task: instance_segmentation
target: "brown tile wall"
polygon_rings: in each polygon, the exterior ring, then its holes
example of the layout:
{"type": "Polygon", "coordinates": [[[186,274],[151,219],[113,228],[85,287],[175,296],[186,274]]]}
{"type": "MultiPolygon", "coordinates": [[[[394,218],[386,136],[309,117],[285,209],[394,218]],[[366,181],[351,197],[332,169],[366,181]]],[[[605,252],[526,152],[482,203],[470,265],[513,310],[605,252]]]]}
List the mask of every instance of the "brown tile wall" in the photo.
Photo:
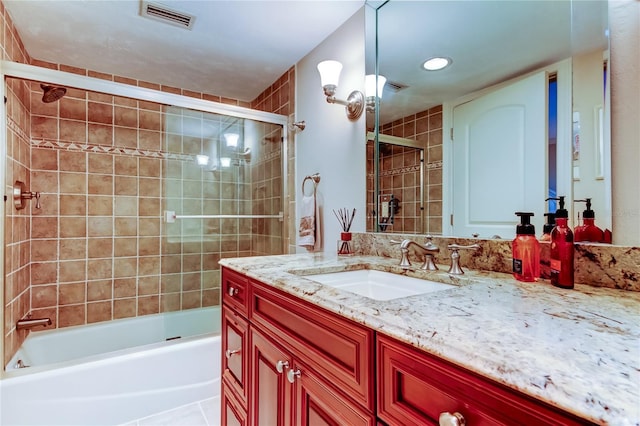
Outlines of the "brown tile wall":
{"type": "MultiPolygon", "coordinates": [[[[421,220],[418,201],[419,195],[419,173],[414,171],[416,163],[416,155],[413,150],[396,147],[389,152],[381,153],[380,160],[380,190],[386,193],[400,194],[401,209],[392,226],[387,228],[387,232],[442,234],[442,141],[443,137],[442,122],[442,106],[437,106],[425,111],[399,119],[381,126],[379,131],[383,134],[415,140],[424,148],[425,172],[424,193],[424,212],[421,220]]],[[[373,192],[373,146],[368,144],[367,153],[369,159],[367,163],[368,187],[368,211],[374,211],[373,192]]],[[[367,232],[375,231],[374,218],[369,218],[367,232]]]]}
{"type": "MultiPolygon", "coordinates": [[[[14,80],[7,85],[10,126],[8,136],[7,185],[17,179],[25,181],[28,189],[42,192],[42,209],[36,210],[32,201],[24,211],[8,210],[5,225],[7,251],[6,262],[4,356],[6,364],[27,335],[15,330],[15,322],[31,312],[35,316],[48,316],[60,327],[196,307],[219,304],[218,258],[282,252],[280,222],[257,220],[241,225],[218,220],[200,226],[199,240],[191,242],[188,220],[181,224],[181,239],[172,238],[162,219],[162,212],[172,200],[162,198],[176,181],[176,172],[181,174],[184,201],[178,213],[194,207],[196,198],[203,209],[218,206],[209,211],[199,210],[201,214],[225,213],[230,200],[237,196],[228,189],[237,186],[231,171],[218,179],[181,159],[160,159],[122,151],[126,149],[171,153],[173,139],[162,132],[168,116],[158,104],[69,89],[63,100],[48,105],[40,102],[41,92],[38,84],[14,80]],[[86,147],[68,147],[69,142],[86,147]]],[[[288,71],[253,102],[245,102],[78,68],[29,59],[0,1],[3,29],[0,40],[4,58],[16,61],[196,98],[289,115],[293,109],[294,69],[288,71]]],[[[248,180],[253,180],[249,189],[256,199],[241,212],[248,214],[269,210],[282,201],[281,148],[281,131],[265,125],[260,136],[265,148],[254,151],[248,180]]],[[[193,143],[185,138],[180,142],[185,154],[192,154],[193,143]]]]}
{"type": "MultiPolygon", "coordinates": [[[[4,293],[4,331],[4,360],[8,361],[14,352],[22,343],[26,337],[26,331],[16,332],[14,323],[29,312],[31,295],[29,283],[30,235],[30,205],[25,209],[16,211],[11,200],[5,202],[6,210],[4,227],[5,249],[5,277],[3,289],[4,293]]],[[[27,188],[31,188],[29,175],[30,161],[29,131],[30,125],[29,100],[28,85],[23,82],[15,81],[6,85],[7,130],[6,135],[6,183],[5,194],[11,194],[14,181],[19,180],[25,183],[27,188]]],[[[0,1],[0,49],[2,53],[2,59],[23,63],[29,63],[30,59],[3,3],[0,1]]]]}

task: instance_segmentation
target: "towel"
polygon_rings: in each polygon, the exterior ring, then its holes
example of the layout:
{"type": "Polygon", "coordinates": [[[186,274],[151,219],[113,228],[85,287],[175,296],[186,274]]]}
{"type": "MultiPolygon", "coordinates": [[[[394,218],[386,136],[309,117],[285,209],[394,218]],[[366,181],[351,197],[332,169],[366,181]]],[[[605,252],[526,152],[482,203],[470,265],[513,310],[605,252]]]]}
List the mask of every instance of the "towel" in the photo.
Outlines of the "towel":
{"type": "Polygon", "coordinates": [[[322,245],[321,237],[320,210],[315,194],[309,196],[303,195],[301,202],[301,217],[299,231],[299,236],[298,245],[305,248],[309,251],[317,251],[321,249],[322,245]]]}

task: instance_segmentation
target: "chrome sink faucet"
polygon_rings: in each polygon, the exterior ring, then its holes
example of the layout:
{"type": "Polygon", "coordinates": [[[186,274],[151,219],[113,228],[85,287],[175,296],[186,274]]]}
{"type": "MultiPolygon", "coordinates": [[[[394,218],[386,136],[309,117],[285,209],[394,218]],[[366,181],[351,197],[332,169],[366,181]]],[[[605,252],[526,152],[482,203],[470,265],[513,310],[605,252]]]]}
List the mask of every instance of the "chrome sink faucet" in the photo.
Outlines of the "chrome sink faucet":
{"type": "Polygon", "coordinates": [[[401,258],[399,266],[405,269],[408,269],[412,266],[408,256],[409,250],[413,246],[420,254],[424,255],[424,262],[420,268],[423,270],[438,270],[438,269],[434,261],[434,255],[440,251],[439,247],[431,241],[431,237],[427,237],[427,241],[426,244],[422,245],[410,239],[405,239],[400,242],[396,241],[391,241],[392,244],[400,244],[401,258]]]}

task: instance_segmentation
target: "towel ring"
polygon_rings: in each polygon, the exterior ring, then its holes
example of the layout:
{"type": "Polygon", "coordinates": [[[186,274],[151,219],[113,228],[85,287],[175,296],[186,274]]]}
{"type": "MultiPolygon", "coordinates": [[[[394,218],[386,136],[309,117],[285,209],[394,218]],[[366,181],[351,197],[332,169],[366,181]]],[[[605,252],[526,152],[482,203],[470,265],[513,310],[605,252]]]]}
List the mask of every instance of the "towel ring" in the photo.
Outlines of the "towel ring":
{"type": "Polygon", "coordinates": [[[311,180],[313,184],[313,193],[308,195],[312,195],[316,193],[317,185],[320,181],[320,176],[317,172],[316,174],[306,176],[303,181],[302,184],[302,194],[306,196],[305,189],[305,183],[309,180],[311,180]]]}

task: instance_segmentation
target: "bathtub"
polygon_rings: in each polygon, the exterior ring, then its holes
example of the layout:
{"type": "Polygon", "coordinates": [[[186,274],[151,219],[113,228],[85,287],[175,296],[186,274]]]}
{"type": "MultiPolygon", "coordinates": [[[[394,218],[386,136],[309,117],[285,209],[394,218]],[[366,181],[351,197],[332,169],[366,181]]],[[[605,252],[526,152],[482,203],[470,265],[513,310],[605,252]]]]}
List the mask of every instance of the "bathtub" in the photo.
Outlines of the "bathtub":
{"type": "Polygon", "coordinates": [[[215,307],[128,319],[77,327],[31,333],[20,350],[7,366],[4,379],[0,381],[0,422],[3,426],[20,425],[117,425],[197,401],[220,397],[220,310],[215,307]],[[16,369],[17,359],[30,367],[16,369]]]}

